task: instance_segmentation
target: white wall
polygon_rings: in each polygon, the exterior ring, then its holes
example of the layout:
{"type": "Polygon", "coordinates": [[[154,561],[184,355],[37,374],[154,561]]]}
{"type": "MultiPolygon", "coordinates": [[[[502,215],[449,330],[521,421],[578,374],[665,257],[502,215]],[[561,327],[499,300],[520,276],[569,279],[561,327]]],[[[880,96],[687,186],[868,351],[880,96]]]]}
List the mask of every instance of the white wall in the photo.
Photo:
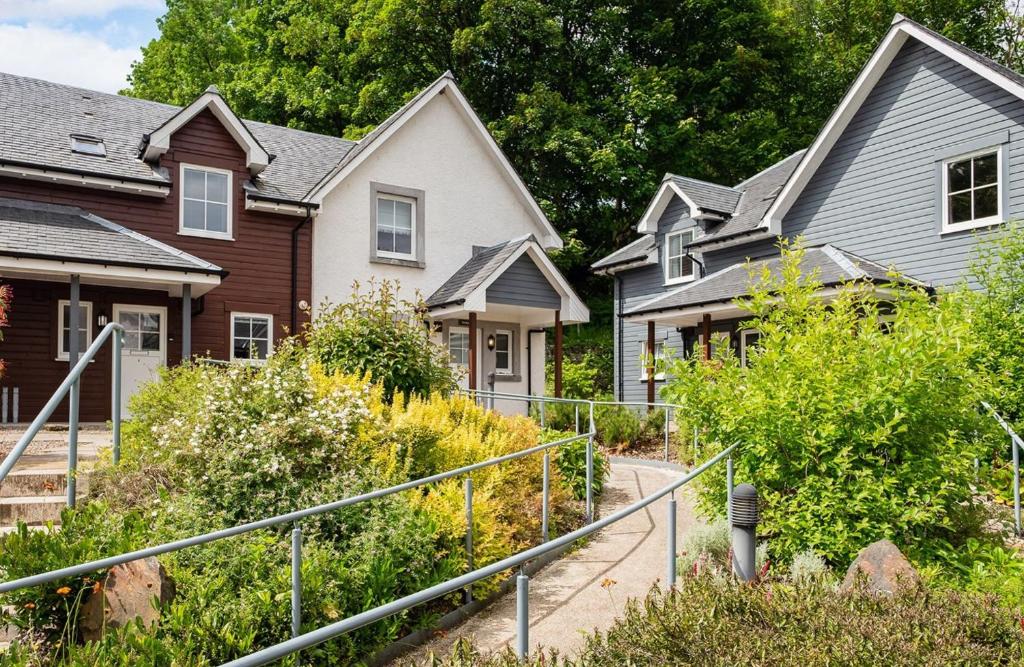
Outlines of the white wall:
{"type": "Polygon", "coordinates": [[[472,245],[487,246],[530,233],[542,238],[545,234],[520,201],[513,188],[483,142],[446,95],[437,95],[380,146],[325,198],[313,226],[313,306],[317,306],[325,299],[338,303],[349,297],[354,280],[364,283],[371,277],[399,279],[403,296],[411,297],[417,289],[425,299],[472,256],[472,245]],[[424,190],[425,268],[404,267],[370,262],[370,182],[424,190]]]}

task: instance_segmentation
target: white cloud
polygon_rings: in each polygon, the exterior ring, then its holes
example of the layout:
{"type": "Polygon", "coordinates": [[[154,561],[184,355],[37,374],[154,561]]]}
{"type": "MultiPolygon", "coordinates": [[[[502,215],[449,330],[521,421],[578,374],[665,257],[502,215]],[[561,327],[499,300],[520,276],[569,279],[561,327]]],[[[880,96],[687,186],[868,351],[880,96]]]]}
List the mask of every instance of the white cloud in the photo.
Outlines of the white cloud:
{"type": "Polygon", "coordinates": [[[53,20],[67,20],[80,17],[102,17],[116,11],[128,9],[163,10],[165,0],[0,0],[0,20],[5,21],[15,20],[24,21],[53,20]]]}
{"type": "Polygon", "coordinates": [[[139,48],[114,48],[95,35],[63,28],[55,28],[31,23],[24,26],[0,23],[0,71],[106,92],[114,92],[125,86],[131,63],[142,56],[139,48]]]}

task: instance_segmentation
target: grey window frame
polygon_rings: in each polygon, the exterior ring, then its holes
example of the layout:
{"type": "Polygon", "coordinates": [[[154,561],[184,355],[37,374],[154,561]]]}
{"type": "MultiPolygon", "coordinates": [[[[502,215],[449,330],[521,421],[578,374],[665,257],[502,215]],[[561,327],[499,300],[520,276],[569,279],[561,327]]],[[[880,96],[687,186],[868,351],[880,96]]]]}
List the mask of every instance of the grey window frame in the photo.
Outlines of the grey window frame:
{"type": "Polygon", "coordinates": [[[370,182],[370,223],[369,227],[370,235],[370,262],[375,263],[387,264],[417,268],[425,268],[424,222],[425,218],[425,191],[418,189],[375,182],[370,182]],[[414,257],[408,259],[379,255],[377,248],[377,201],[379,196],[406,198],[414,201],[413,234],[414,257]]]}

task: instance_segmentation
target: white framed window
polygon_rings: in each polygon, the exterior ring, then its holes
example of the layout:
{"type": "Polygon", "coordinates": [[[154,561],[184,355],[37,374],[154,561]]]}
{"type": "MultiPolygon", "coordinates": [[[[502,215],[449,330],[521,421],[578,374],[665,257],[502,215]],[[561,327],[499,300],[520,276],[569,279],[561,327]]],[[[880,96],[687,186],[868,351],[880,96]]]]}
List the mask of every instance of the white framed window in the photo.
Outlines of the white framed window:
{"type": "MultiPolygon", "coordinates": [[[[663,364],[664,358],[664,341],[656,341],[655,344],[654,364],[656,370],[654,380],[664,380],[665,376],[663,364]],[[661,370],[657,369],[661,366],[661,370]]],[[[641,372],[640,377],[640,381],[647,381],[648,377],[648,347],[646,341],[639,341],[639,356],[641,372]]]]}
{"type": "Polygon", "coordinates": [[[180,185],[181,192],[179,234],[232,240],[232,208],[231,203],[232,181],[232,173],[228,170],[181,164],[180,185]]]}
{"type": "Polygon", "coordinates": [[[513,375],[513,333],[509,330],[497,330],[495,334],[495,373],[499,375],[513,375]]]}
{"type": "Polygon", "coordinates": [[[759,331],[755,329],[744,329],[740,335],[740,347],[741,365],[746,368],[748,361],[748,351],[756,350],[761,335],[759,331]]]}
{"type": "Polygon", "coordinates": [[[469,365],[469,336],[468,329],[464,327],[450,327],[448,331],[448,346],[451,363],[457,365],[465,367],[469,365]]]}
{"type": "Polygon", "coordinates": [[[416,259],[416,199],[390,194],[378,193],[376,201],[376,230],[375,235],[377,256],[400,259],[416,259]]]}
{"type": "Polygon", "coordinates": [[[665,240],[665,284],[683,283],[694,280],[694,263],[687,254],[686,245],[694,240],[694,230],[686,230],[667,234],[665,240]]]}
{"type": "Polygon", "coordinates": [[[231,359],[255,362],[263,362],[273,349],[273,316],[268,314],[231,312],[231,359]]]}
{"type": "Polygon", "coordinates": [[[1004,157],[1002,147],[995,147],[944,160],[942,166],[943,197],[942,202],[942,232],[952,232],[997,224],[1004,221],[1002,200],[1004,185],[1001,178],[1004,157]]]}
{"type": "MultiPolygon", "coordinates": [[[[58,300],[58,328],[59,332],[58,341],[57,360],[69,360],[70,331],[69,326],[71,307],[69,300],[58,300]]],[[[92,303],[88,301],[79,301],[78,331],[78,349],[79,355],[83,354],[88,347],[92,340],[92,303]]]]}

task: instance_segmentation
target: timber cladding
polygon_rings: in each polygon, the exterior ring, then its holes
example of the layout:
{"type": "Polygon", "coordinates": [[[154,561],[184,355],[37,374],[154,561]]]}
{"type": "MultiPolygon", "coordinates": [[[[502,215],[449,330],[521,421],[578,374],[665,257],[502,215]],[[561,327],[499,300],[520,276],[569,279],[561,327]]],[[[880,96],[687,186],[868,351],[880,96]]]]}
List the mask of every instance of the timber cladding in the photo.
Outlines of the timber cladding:
{"type": "MultiPolygon", "coordinates": [[[[251,177],[245,166],[245,153],[211,112],[205,109],[172,136],[170,150],[161,157],[160,164],[172,178],[171,192],[166,198],[117,193],[103,190],[0,177],[0,196],[75,206],[216,264],[229,272],[220,285],[195,302],[192,323],[192,353],[219,359],[230,359],[230,311],[235,310],[273,315],[275,341],[280,340],[292,326],[292,231],[304,221],[302,217],[247,211],[243,185],[251,177]],[[231,170],[233,241],[179,234],[180,163],[231,170]]],[[[68,299],[68,284],[6,280],[14,286],[15,294],[10,323],[0,348],[0,358],[6,359],[9,373],[0,381],[5,386],[21,386],[20,420],[30,420],[42,405],[35,396],[48,397],[67,373],[67,362],[56,362],[57,299],[68,299]],[[29,383],[41,387],[27,391],[29,383]]],[[[168,310],[168,363],[180,361],[181,301],[160,291],[101,288],[82,284],[81,299],[94,301],[93,334],[97,331],[95,318],[101,303],[110,317],[113,302],[167,306],[168,310]]],[[[84,377],[82,403],[82,420],[95,421],[109,418],[110,355],[106,350],[84,377]]],[[[311,224],[304,224],[298,232],[296,301],[311,301],[311,224]]],[[[298,311],[298,329],[308,321],[308,314],[298,311]]]]}

